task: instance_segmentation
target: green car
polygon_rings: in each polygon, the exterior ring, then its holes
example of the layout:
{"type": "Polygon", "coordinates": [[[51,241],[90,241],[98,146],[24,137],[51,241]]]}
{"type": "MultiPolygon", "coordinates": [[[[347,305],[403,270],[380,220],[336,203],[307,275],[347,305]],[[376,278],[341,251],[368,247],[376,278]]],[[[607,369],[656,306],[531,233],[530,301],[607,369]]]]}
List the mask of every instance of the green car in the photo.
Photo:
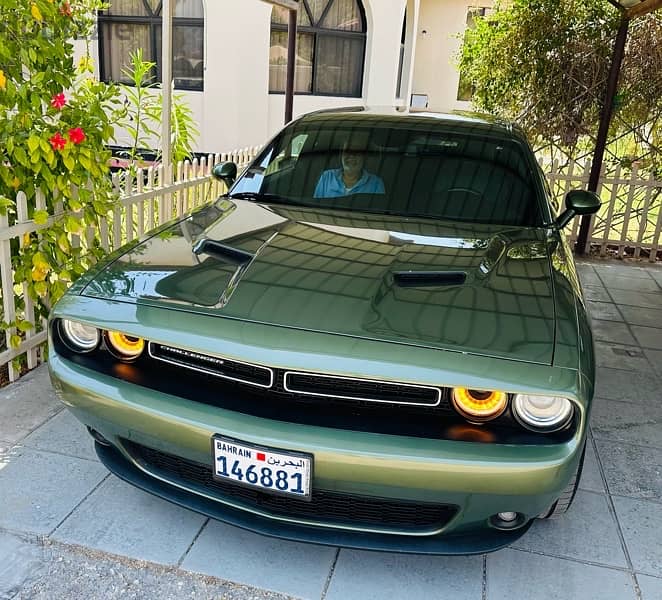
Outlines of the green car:
{"type": "Polygon", "coordinates": [[[215,165],[214,174],[230,185],[228,195],[125,246],[78,280],[52,311],[49,332],[51,377],[58,395],[95,438],[99,459],[117,476],[149,492],[228,523],[272,536],[348,547],[437,554],[470,554],[495,550],[523,536],[535,518],[555,517],[569,508],[581,473],[594,380],[594,357],[591,331],[571,253],[561,230],[574,215],[596,212],[599,198],[585,191],[570,192],[558,217],[542,173],[521,130],[510,124],[477,115],[416,113],[356,108],[311,113],[285,126],[238,177],[234,163],[215,165]]]}

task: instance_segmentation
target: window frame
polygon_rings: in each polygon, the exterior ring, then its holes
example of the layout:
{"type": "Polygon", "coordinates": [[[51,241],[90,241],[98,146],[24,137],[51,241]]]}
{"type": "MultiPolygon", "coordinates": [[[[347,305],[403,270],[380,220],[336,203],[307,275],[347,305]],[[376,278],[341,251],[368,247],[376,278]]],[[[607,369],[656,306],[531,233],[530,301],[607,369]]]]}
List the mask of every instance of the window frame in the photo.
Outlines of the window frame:
{"type": "MultiPolygon", "coordinates": [[[[361,31],[352,31],[323,27],[319,25],[307,26],[297,25],[297,34],[310,34],[313,38],[311,92],[294,92],[295,95],[347,98],[362,98],[364,81],[367,40],[367,20],[362,0],[355,0],[358,7],[361,21],[361,31]],[[322,36],[361,40],[361,60],[359,76],[359,88],[356,94],[317,92],[318,56],[318,42],[320,34],[322,36]]],[[[273,31],[288,33],[288,25],[273,22],[274,7],[271,14],[270,29],[270,38],[273,31]]],[[[310,23],[314,22],[312,12],[309,8],[306,0],[301,0],[299,10],[305,10],[310,23]]],[[[329,0],[317,23],[322,23],[336,0],[329,0]]],[[[269,84],[269,94],[278,95],[284,95],[286,90],[272,90],[269,84]]]]}
{"type": "MultiPolygon", "coordinates": [[[[162,28],[162,4],[159,3],[155,14],[135,15],[123,15],[109,14],[100,10],[97,15],[99,61],[99,72],[100,80],[104,82],[114,82],[108,72],[108,67],[105,63],[105,47],[104,24],[127,25],[145,25],[149,26],[150,50],[156,64],[154,78],[149,83],[162,84],[162,62],[161,55],[157,51],[158,29],[162,28]]],[[[178,26],[202,28],[203,40],[203,64],[206,64],[206,57],[204,51],[204,41],[205,19],[194,17],[173,17],[172,22],[173,30],[178,26]]],[[[200,87],[177,84],[173,73],[176,90],[200,92],[204,92],[205,82],[204,69],[200,87]]],[[[132,86],[129,82],[122,84],[132,86]]]]}

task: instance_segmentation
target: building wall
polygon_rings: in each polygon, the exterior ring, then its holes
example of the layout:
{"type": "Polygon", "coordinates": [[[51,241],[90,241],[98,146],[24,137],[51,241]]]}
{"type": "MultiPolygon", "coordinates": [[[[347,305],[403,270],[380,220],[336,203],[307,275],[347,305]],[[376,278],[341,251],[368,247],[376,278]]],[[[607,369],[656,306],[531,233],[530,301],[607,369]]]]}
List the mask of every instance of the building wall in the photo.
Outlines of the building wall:
{"type": "MultiPolygon", "coordinates": [[[[268,94],[271,5],[257,0],[205,0],[205,79],[203,92],[176,91],[186,97],[201,131],[196,150],[203,152],[216,152],[263,144],[283,125],[284,94],[268,94]]],[[[428,93],[432,109],[468,105],[455,101],[459,75],[450,62],[461,41],[451,36],[464,30],[467,6],[477,6],[480,0],[363,0],[368,28],[362,99],[295,95],[293,111],[295,116],[318,109],[366,104],[373,105],[392,105],[406,102],[408,87],[415,93],[428,93]],[[412,81],[407,81],[408,71],[406,58],[403,100],[396,99],[396,93],[401,33],[405,6],[408,6],[408,30],[410,35],[416,34],[415,45],[409,40],[407,47],[415,52],[412,81]]],[[[127,136],[118,129],[116,136],[119,146],[127,143],[127,136]]],[[[84,44],[77,43],[78,53],[84,52],[84,44]]],[[[93,43],[95,58],[98,50],[93,43]]]]}
{"type": "Polygon", "coordinates": [[[428,95],[428,106],[431,110],[470,109],[471,103],[456,100],[459,80],[459,73],[455,65],[455,58],[461,46],[461,37],[466,27],[467,11],[469,7],[492,7],[492,0],[421,0],[417,35],[416,54],[412,93],[428,95]]]}

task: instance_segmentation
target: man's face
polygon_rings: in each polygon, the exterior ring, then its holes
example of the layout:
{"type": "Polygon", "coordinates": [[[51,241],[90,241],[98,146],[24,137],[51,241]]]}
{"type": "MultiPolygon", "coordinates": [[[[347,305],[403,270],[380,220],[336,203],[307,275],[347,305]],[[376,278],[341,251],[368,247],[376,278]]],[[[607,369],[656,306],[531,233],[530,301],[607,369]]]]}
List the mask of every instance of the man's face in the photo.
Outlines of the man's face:
{"type": "Polygon", "coordinates": [[[350,148],[345,148],[342,153],[342,165],[345,172],[350,175],[357,175],[362,172],[364,163],[364,151],[350,148]]]}

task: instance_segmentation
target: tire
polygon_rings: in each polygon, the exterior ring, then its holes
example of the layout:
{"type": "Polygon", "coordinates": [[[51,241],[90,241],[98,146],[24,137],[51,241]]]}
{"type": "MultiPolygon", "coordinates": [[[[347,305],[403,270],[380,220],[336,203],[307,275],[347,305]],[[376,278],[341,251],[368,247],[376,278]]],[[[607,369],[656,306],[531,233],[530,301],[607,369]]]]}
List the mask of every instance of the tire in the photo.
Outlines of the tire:
{"type": "Polygon", "coordinates": [[[579,463],[576,471],[565,489],[561,495],[550,507],[546,512],[541,514],[538,518],[543,519],[554,519],[559,518],[565,514],[569,509],[575,497],[578,487],[583,467],[586,450],[586,446],[587,442],[585,441],[579,463]]]}

